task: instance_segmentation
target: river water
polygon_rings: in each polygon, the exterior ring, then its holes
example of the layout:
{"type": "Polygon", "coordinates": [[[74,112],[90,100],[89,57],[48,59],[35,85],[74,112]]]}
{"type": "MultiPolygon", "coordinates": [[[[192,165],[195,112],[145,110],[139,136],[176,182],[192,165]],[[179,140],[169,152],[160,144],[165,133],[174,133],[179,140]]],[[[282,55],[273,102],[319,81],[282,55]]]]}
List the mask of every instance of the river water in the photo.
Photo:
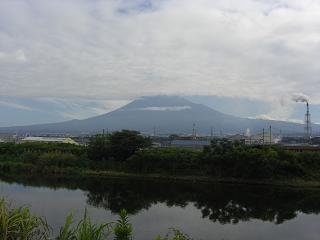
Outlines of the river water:
{"type": "Polygon", "coordinates": [[[97,223],[115,221],[119,210],[124,208],[129,212],[131,222],[134,228],[135,239],[144,240],[152,240],[158,234],[164,235],[171,228],[178,228],[195,239],[234,240],[303,240],[320,240],[320,190],[307,190],[288,188],[253,186],[224,184],[170,183],[156,181],[112,179],[70,179],[22,178],[3,178],[0,182],[0,196],[5,197],[11,201],[14,206],[26,205],[30,207],[33,213],[46,217],[47,221],[53,228],[53,234],[57,233],[67,214],[72,211],[78,220],[86,208],[92,220],[97,223]]]}

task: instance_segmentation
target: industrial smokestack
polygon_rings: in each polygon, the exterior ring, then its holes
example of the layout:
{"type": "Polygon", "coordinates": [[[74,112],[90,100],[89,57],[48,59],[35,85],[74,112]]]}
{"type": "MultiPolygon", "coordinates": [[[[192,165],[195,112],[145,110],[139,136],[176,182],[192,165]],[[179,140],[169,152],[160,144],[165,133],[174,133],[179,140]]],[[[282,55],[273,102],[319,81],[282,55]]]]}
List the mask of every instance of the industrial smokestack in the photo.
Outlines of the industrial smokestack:
{"type": "Polygon", "coordinates": [[[309,97],[306,95],[302,93],[295,93],[297,94],[293,94],[292,99],[297,102],[302,102],[306,103],[307,111],[306,109],[305,119],[305,123],[304,131],[305,137],[307,142],[310,142],[312,134],[311,121],[311,117],[309,109],[309,97]]]}
{"type": "Polygon", "coordinates": [[[309,109],[309,102],[307,102],[307,111],[305,115],[305,136],[307,141],[310,142],[312,133],[311,121],[311,117],[309,109]]]}

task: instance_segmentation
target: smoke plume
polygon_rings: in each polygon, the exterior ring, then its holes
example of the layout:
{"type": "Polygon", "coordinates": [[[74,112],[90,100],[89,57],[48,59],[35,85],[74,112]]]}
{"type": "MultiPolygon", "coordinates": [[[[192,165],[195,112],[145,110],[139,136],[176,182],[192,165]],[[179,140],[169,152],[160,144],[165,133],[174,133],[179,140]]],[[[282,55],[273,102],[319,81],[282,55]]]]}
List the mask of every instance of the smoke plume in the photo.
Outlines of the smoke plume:
{"type": "Polygon", "coordinates": [[[294,95],[293,93],[292,99],[296,102],[303,102],[308,103],[309,101],[309,97],[306,95],[302,93],[295,93],[294,95]]]}

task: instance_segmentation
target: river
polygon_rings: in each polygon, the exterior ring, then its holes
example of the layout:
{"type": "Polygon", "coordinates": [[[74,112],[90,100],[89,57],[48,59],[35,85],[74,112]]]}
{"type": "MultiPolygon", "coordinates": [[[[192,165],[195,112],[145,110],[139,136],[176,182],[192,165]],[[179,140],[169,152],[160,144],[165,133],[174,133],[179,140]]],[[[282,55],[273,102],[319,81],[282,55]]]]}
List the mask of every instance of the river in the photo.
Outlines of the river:
{"type": "Polygon", "coordinates": [[[115,221],[119,210],[124,208],[129,212],[131,222],[134,228],[135,239],[144,240],[152,240],[158,234],[164,235],[171,227],[179,229],[196,239],[231,240],[270,240],[300,240],[304,239],[313,240],[320,240],[320,190],[312,190],[287,188],[221,184],[187,183],[180,183],[124,179],[72,179],[35,177],[31,178],[3,178],[0,182],[0,195],[10,200],[14,206],[25,205],[30,207],[33,213],[44,216],[53,229],[53,234],[57,234],[59,228],[64,222],[66,215],[72,211],[78,220],[86,208],[92,220],[97,223],[115,221]]]}

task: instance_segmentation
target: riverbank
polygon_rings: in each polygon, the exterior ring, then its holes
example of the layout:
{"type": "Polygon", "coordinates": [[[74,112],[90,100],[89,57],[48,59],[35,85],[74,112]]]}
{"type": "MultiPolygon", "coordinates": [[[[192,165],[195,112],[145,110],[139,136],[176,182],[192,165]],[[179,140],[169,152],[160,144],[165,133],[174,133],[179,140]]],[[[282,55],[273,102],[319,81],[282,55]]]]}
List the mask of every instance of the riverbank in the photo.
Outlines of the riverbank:
{"type": "Polygon", "coordinates": [[[202,151],[196,151],[180,148],[163,148],[139,147],[141,142],[148,141],[136,133],[124,131],[108,136],[96,136],[90,143],[88,147],[78,146],[71,146],[67,144],[38,144],[34,143],[16,144],[0,144],[0,174],[15,176],[23,175],[62,176],[90,177],[103,178],[132,178],[168,181],[223,183],[261,185],[271,185],[295,187],[311,187],[316,188],[320,187],[320,153],[306,152],[298,153],[290,152],[274,146],[249,146],[236,142],[225,140],[214,141],[202,151]],[[130,140],[133,147],[129,147],[127,141],[130,140]],[[137,138],[139,140],[131,140],[137,138]]]}
{"type": "Polygon", "coordinates": [[[46,169],[40,172],[36,171],[28,171],[26,174],[19,170],[19,174],[13,173],[14,174],[3,172],[0,173],[0,177],[9,177],[13,179],[17,176],[30,177],[34,177],[45,176],[51,178],[82,178],[105,179],[111,178],[124,179],[133,179],[151,181],[174,182],[197,183],[215,183],[228,184],[253,185],[276,186],[283,187],[306,188],[320,188],[320,181],[314,180],[308,180],[299,178],[289,179],[254,179],[220,178],[212,177],[208,176],[186,175],[177,175],[155,174],[139,174],[127,172],[119,171],[107,171],[87,170],[74,168],[60,169],[55,169],[46,169]]]}
{"type": "Polygon", "coordinates": [[[130,178],[151,180],[170,181],[188,182],[209,183],[218,183],[235,184],[239,184],[246,185],[244,184],[255,185],[263,185],[278,186],[295,187],[316,188],[320,188],[320,181],[316,181],[300,179],[296,178],[297,179],[279,179],[275,180],[271,179],[262,180],[248,179],[224,178],[218,178],[203,176],[174,176],[155,174],[138,174],[122,172],[110,171],[84,171],[80,174],[83,176],[89,177],[114,178],[130,178]]]}

